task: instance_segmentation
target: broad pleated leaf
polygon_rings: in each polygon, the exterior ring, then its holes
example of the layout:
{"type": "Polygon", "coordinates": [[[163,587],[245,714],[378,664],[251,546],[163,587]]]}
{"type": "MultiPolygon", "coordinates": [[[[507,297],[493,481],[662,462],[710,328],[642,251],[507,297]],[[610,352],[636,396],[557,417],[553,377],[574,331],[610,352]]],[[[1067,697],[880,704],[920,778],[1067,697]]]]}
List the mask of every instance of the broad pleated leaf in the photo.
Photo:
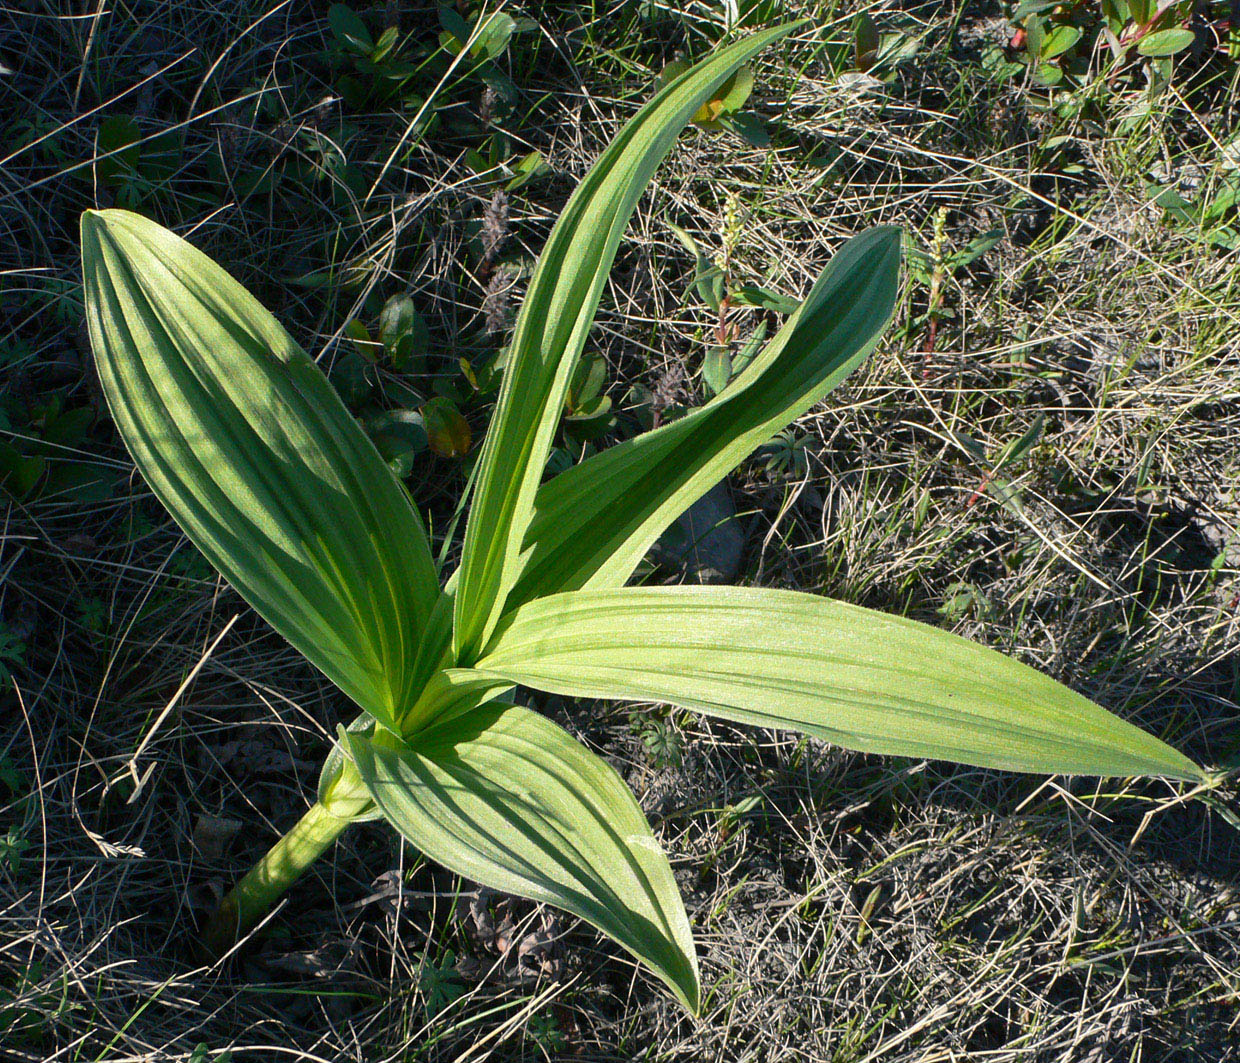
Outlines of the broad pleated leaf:
{"type": "Polygon", "coordinates": [[[555,905],[587,920],[647,964],[693,1013],[699,1008],[699,978],[690,927],[669,864],[634,798],[613,769],[549,720],[522,707],[493,705],[451,718],[418,734],[413,748],[386,734],[373,741],[356,734],[344,735],[360,774],[385,817],[413,845],[450,870],[489,887],[555,905]]]}
{"type": "Polygon", "coordinates": [[[624,128],[580,183],[553,229],[533,275],[516,324],[507,369],[479,464],[479,474],[469,517],[457,587],[454,642],[458,662],[468,664],[482,646],[503,610],[504,599],[515,578],[515,566],[576,360],[582,350],[621,236],[645,186],[693,114],[729,76],[761,49],[794,28],[787,26],[759,33],[727,47],[668,83],[624,128]]]}
{"type": "Polygon", "coordinates": [[[417,637],[440,592],[422,524],[405,493],[323,375],[272,316],[217,264],[171,232],[133,213],[111,210],[83,214],[82,239],[87,319],[101,381],[118,429],[149,486],[196,546],[262,616],[366,711],[389,724],[411,699],[417,637]]]}
{"type": "Polygon", "coordinates": [[[1035,670],[980,645],[920,623],[797,592],[727,587],[636,588],[565,593],[526,604],[505,619],[477,667],[531,687],[563,695],[668,702],[741,723],[799,730],[853,750],[949,760],[1017,771],[1115,776],[1161,775],[1200,781],[1201,770],[1174,749],[1035,670]]]}
{"type": "Polygon", "coordinates": [[[900,257],[901,230],[882,225],[853,238],[840,249],[804,301],[764,350],[720,398],[668,425],[625,441],[578,464],[542,486],[536,495],[533,516],[517,566],[519,578],[508,598],[508,608],[548,594],[585,587],[602,588],[623,585],[652,544],[673,521],[755,449],[817,403],[864,360],[876,344],[895,307],[900,257]]]}

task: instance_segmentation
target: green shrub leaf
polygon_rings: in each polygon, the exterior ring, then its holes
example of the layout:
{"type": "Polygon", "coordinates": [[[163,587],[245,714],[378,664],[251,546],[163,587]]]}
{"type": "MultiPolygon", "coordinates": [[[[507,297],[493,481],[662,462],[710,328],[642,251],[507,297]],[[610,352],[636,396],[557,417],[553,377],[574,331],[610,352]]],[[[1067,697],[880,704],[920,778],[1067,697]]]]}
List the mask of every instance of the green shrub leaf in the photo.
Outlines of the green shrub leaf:
{"type": "Polygon", "coordinates": [[[423,527],[400,485],[318,368],[253,296],[204,254],[156,223],[122,210],[84,213],[82,235],[87,320],[101,381],[117,426],[143,476],[195,545],[262,616],[366,711],[389,725],[415,694],[413,661],[418,637],[440,592],[423,527]]]}
{"type": "Polygon", "coordinates": [[[858,751],[940,759],[1018,771],[1112,776],[1159,775],[1201,781],[1202,771],[1177,751],[1037,671],[992,650],[927,625],[799,592],[726,587],[639,587],[555,595],[521,607],[504,621],[477,667],[530,687],[563,695],[667,702],[745,724],[792,728],[858,751]]]}
{"type": "Polygon", "coordinates": [[[1176,54],[1192,46],[1195,40],[1194,31],[1183,28],[1168,28],[1152,33],[1141,39],[1137,46],[1137,52],[1146,57],[1164,57],[1176,54]]]}
{"type": "Polygon", "coordinates": [[[1044,61],[1049,61],[1062,55],[1074,46],[1081,39],[1082,33],[1078,27],[1066,24],[1055,27],[1051,32],[1046,35],[1039,50],[1039,56],[1044,61]]]}
{"type": "Polygon", "coordinates": [[[456,599],[454,646],[460,663],[470,663],[493,629],[516,574],[515,567],[576,361],[583,347],[620,240],[640,196],[679,133],[700,107],[747,59],[794,28],[787,26],[758,33],[730,46],[668,82],[622,130],[577,188],[553,229],[536,268],[516,324],[506,372],[491,425],[479,460],[477,481],[464,544],[456,599]]]}
{"type": "Polygon", "coordinates": [[[689,924],[669,864],[633,796],[614,770],[555,724],[521,707],[491,704],[421,731],[409,746],[386,734],[374,741],[357,732],[342,732],[360,775],[382,813],[410,843],[452,871],[487,886],[560,907],[582,917],[626,948],[664,980],[688,1010],[697,1013],[700,995],[697,965],[689,924]]]}

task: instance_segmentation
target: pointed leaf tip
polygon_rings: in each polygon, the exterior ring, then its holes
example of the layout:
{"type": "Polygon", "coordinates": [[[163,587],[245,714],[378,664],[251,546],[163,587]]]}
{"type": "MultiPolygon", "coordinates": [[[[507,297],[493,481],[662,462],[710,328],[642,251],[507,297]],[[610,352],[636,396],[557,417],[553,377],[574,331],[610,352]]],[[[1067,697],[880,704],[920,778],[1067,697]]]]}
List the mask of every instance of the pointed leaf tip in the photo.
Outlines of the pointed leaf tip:
{"type": "Polygon", "coordinates": [[[554,226],[531,280],[515,326],[507,368],[481,455],[458,574],[453,639],[458,660],[466,664],[480,652],[503,611],[506,598],[518,574],[521,545],[533,515],[534,504],[575,365],[586,339],[624,230],[654,172],[696,111],[734,72],[767,45],[790,33],[796,22],[759,32],[720,48],[663,86],[620,132],[583,179],[554,226]]]}
{"type": "Polygon", "coordinates": [[[733,587],[634,587],[578,591],[541,598],[508,614],[477,668],[517,683],[560,695],[671,703],[741,723],[791,728],[861,752],[931,758],[1023,772],[1107,776],[1161,776],[1200,783],[1203,770],[1174,748],[1023,663],[938,628],[800,592],[733,587]]]}
{"type": "Polygon", "coordinates": [[[353,732],[343,735],[363,783],[384,815],[409,842],[452,871],[490,887],[551,904],[582,917],[633,954],[664,981],[690,1013],[700,1013],[700,981],[691,929],[670,865],[634,797],[613,768],[543,716],[518,706],[490,703],[435,724],[404,743],[386,734],[371,739],[353,732]]]}
{"type": "Polygon", "coordinates": [[[82,213],[81,229],[86,316],[101,383],[118,430],[152,490],[199,549],[261,615],[362,707],[384,721],[393,720],[413,694],[415,644],[440,590],[420,520],[397,482],[319,369],[252,295],[217,264],[180,237],[138,214],[111,209],[82,213]]]}

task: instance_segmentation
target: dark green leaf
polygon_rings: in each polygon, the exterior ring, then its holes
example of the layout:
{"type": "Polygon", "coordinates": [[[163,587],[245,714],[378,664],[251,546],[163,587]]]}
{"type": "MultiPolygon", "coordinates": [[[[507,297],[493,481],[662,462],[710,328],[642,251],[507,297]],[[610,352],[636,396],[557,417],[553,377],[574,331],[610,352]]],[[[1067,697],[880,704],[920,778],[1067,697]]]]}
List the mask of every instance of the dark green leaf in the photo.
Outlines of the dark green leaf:
{"type": "Polygon", "coordinates": [[[353,10],[346,5],[338,3],[331,6],[328,11],[328,24],[336,39],[359,55],[368,55],[374,50],[374,40],[366,26],[353,10]]]}
{"type": "Polygon", "coordinates": [[[864,11],[858,13],[854,21],[854,62],[857,69],[864,72],[870,69],[875,63],[880,42],[879,32],[873,19],[864,11]]]}

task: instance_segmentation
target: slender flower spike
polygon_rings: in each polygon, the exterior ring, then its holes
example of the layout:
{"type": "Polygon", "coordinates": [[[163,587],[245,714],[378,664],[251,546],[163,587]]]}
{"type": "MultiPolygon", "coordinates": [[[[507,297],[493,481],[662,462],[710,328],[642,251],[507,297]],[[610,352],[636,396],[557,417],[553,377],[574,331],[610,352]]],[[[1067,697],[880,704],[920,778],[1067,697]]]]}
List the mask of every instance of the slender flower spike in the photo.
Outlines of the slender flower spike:
{"type": "Polygon", "coordinates": [[[546,718],[506,699],[514,685],[566,695],[666,702],[733,721],[796,730],[853,749],[1032,772],[1162,776],[1200,782],[1204,773],[1179,752],[1022,663],[932,627],[807,594],[754,588],[624,586],[653,542],[674,520],[748,455],[821,400],[872,352],[896,305],[901,233],[881,225],[846,242],[778,333],[718,398],[672,423],[607,449],[543,484],[545,465],[569,384],[624,229],[643,191],[681,130],[738,68],[794,27],[781,27],[733,43],[668,82],[634,117],[585,177],[552,230],[518,318],[501,393],[482,452],[459,570],[440,588],[422,523],[401,486],[315,365],[253,296],[192,245],[147,219],[117,209],[85,213],[81,223],[87,319],[102,382],[116,425],[152,490],[196,545],[249,603],[357,704],[359,714],[327,756],[313,807],[231,891],[204,933],[209,948],[221,952],[247,931],[350,822],[381,817],[430,858],[480,883],[558,906],[593,924],[658,976],[689,1012],[699,1012],[703,999],[690,925],[666,857],[631,793],[610,766],[546,718]]]}

